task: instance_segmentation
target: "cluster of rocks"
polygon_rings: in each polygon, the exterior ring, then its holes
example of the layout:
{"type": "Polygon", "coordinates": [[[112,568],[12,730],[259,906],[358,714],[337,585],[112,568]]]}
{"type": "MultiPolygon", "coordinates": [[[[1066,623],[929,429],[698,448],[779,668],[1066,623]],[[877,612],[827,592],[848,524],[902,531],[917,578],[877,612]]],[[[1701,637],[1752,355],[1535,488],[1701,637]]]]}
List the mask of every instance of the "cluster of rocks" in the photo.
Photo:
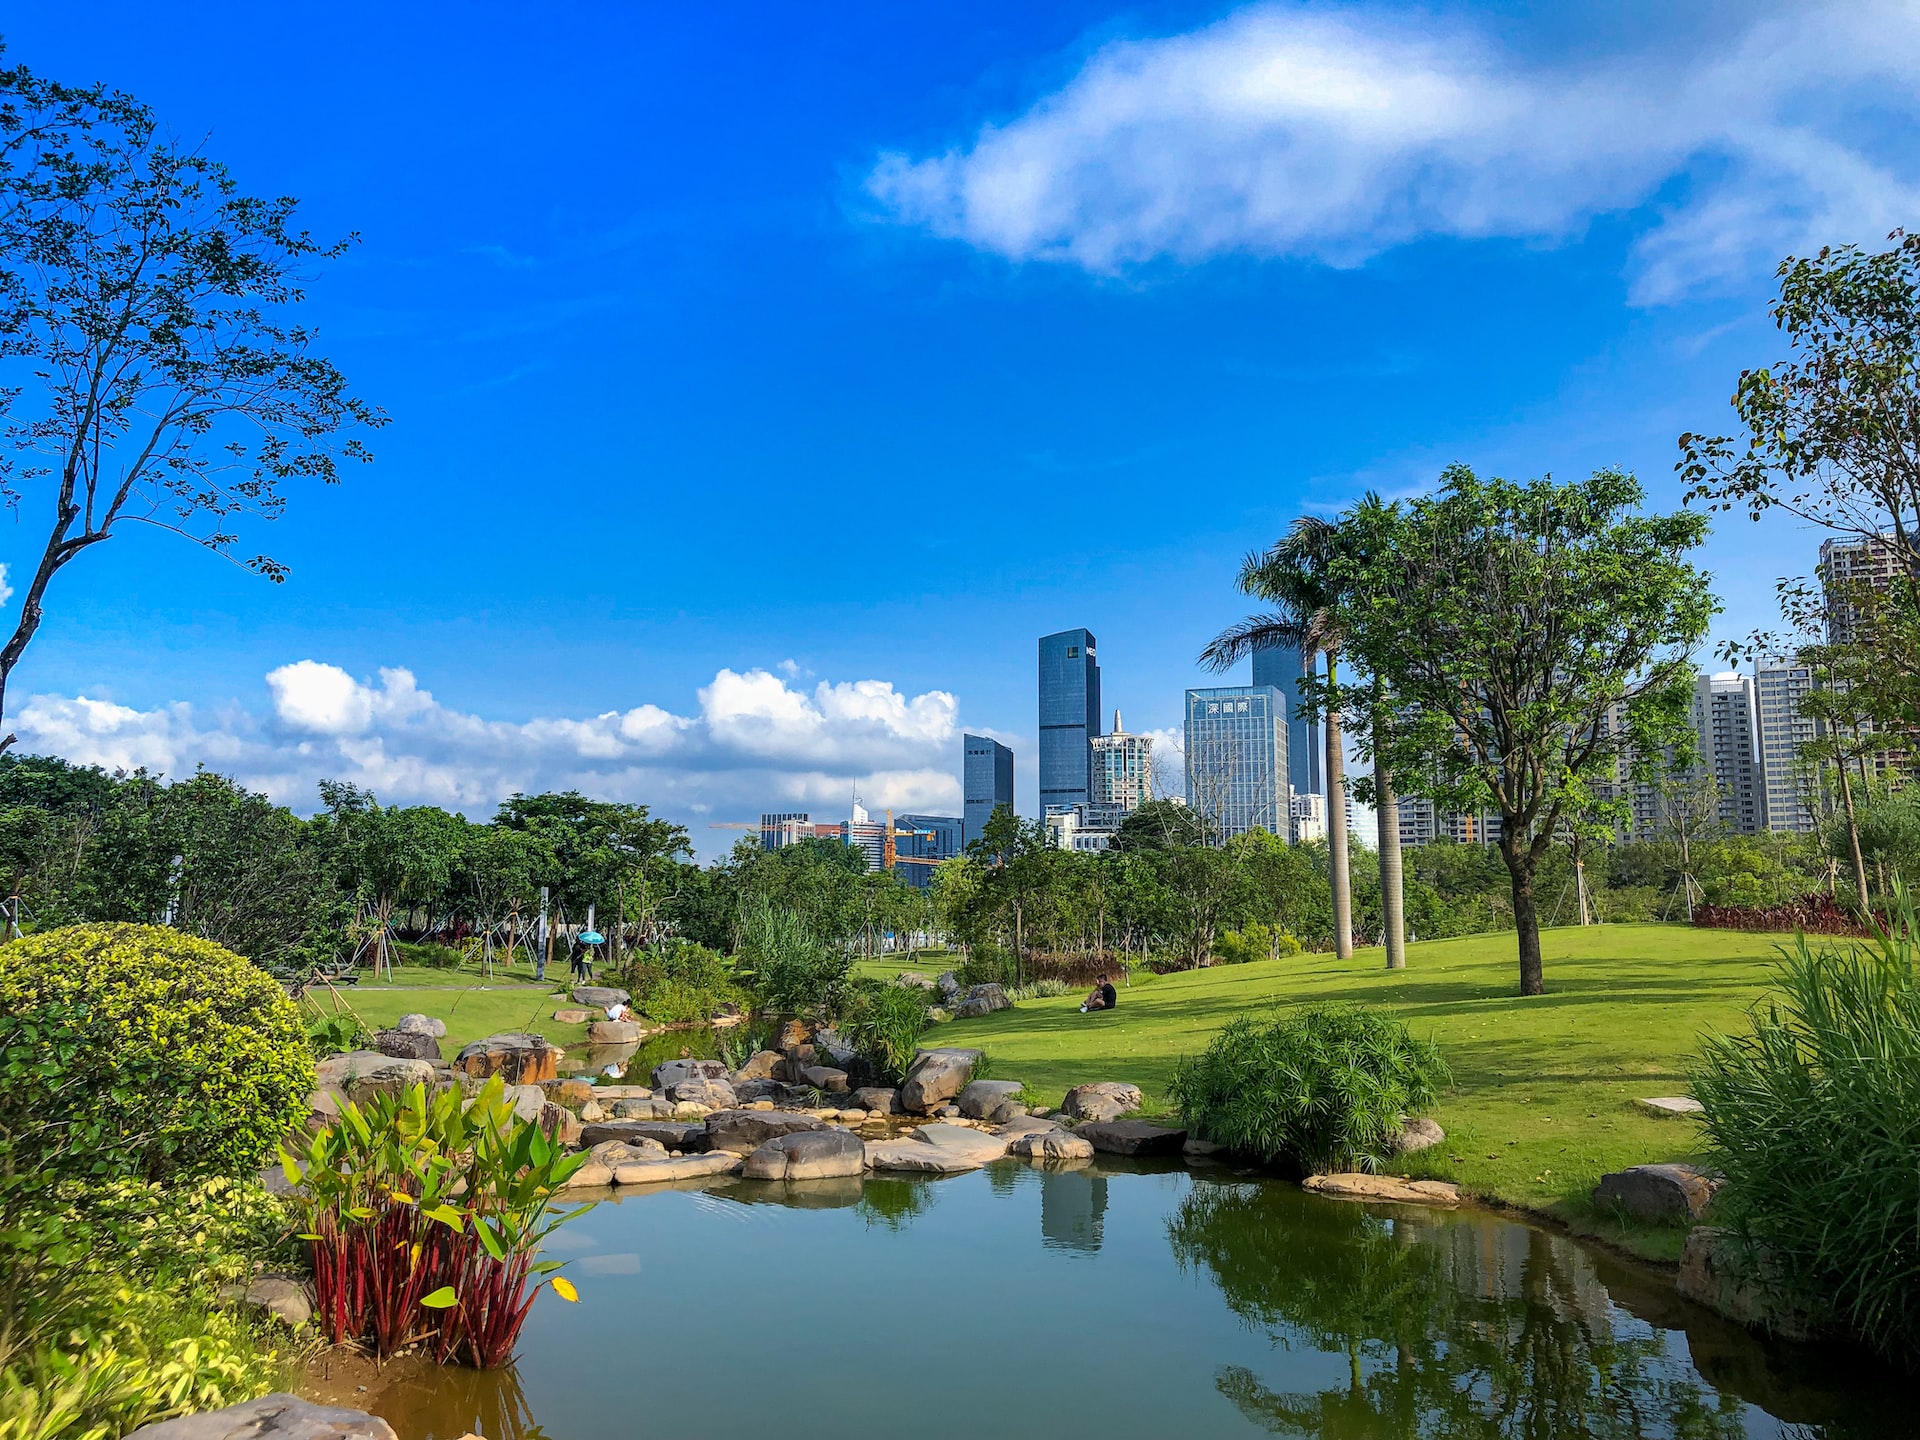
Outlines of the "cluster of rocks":
{"type": "Polygon", "coordinates": [[[316,1128],[336,1119],[345,1100],[362,1106],[378,1095],[398,1095],[415,1085],[425,1085],[436,1094],[454,1088],[469,1097],[476,1095],[490,1078],[500,1077],[522,1119],[538,1119],[547,1131],[568,1144],[577,1141],[580,1120],[574,1110],[557,1099],[562,1086],[576,1085],[575,1100],[591,1099],[589,1085],[559,1080],[556,1072],[563,1050],[532,1034],[499,1034],[467,1045],[449,1063],[438,1059],[437,1038],[427,1029],[407,1029],[409,1021],[444,1028],[441,1021],[408,1015],[394,1031],[381,1031],[382,1036],[401,1034],[424,1036],[435,1045],[433,1058],[396,1056],[385,1050],[359,1050],[327,1057],[316,1065],[316,1087],[310,1099],[310,1126],[316,1128]]]}

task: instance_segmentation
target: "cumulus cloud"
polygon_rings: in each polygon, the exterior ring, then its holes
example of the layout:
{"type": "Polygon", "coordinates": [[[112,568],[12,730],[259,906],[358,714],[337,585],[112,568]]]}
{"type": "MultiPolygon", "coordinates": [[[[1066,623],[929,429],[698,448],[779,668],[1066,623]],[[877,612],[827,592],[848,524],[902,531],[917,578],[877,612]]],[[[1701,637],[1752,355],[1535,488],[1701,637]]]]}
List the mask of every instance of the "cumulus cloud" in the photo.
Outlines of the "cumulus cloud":
{"type": "Polygon", "coordinates": [[[57,754],[79,763],[182,775],[204,763],[301,810],[313,805],[319,778],[353,780],[391,802],[437,804],[482,815],[512,792],[574,787],[605,797],[650,803],[666,814],[754,819],[762,809],[817,808],[823,819],[841,818],[856,787],[870,806],[959,813],[959,732],[957,698],[942,690],[907,696],[885,681],[822,682],[808,691],[769,671],[721,669],[698,693],[698,711],[682,716],[652,703],[591,716],[493,721],[443,705],[405,668],[388,668],[366,681],[331,663],[308,659],[278,667],[266,676],[270,709],[205,712],[184,701],[147,710],[81,696],[33,695],[12,719],[25,751],[57,754]]]}
{"type": "Polygon", "coordinates": [[[1421,236],[1562,241],[1602,214],[1648,206],[1655,219],[1635,245],[1633,293],[1643,304],[1670,300],[1701,284],[1770,267],[1782,253],[1835,240],[1873,240],[1914,217],[1920,194],[1908,145],[1920,75],[1920,10],[1907,3],[1866,3],[1765,13],[1710,49],[1660,48],[1557,65],[1522,58],[1470,28],[1401,12],[1331,14],[1261,5],[1189,34],[1105,46],[1058,92],[943,154],[883,154],[867,186],[892,217],[1015,259],[1063,261],[1102,273],[1165,257],[1188,263],[1228,253],[1300,257],[1345,266],[1421,236]],[[1878,154],[1861,137],[1893,136],[1878,154]]]}

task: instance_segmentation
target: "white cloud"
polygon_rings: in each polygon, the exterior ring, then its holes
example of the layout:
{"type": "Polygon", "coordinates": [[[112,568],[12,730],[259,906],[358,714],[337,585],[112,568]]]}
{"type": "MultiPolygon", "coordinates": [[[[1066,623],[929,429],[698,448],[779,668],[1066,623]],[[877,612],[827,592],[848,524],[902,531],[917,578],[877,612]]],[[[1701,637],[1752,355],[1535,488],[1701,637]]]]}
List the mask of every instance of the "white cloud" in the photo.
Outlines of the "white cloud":
{"type": "MultiPolygon", "coordinates": [[[[332,664],[309,659],[278,667],[266,677],[271,709],[203,712],[185,701],[146,710],[80,696],[33,695],[11,719],[26,753],[54,753],[76,762],[181,775],[204,763],[303,811],[315,803],[315,781],[332,777],[368,786],[388,802],[438,804],[483,816],[511,792],[566,788],[653,805],[668,815],[753,819],[765,808],[816,808],[823,819],[843,818],[855,787],[873,807],[959,813],[959,703],[944,691],[905,696],[886,681],[822,682],[808,692],[765,670],[722,670],[698,693],[699,713],[681,716],[652,703],[586,717],[541,717],[518,722],[490,720],[442,705],[404,668],[387,668],[367,682],[332,664]]],[[[724,848],[696,824],[695,841],[705,849],[724,848]]]]}
{"type": "Polygon", "coordinates": [[[1786,251],[1841,240],[1875,241],[1920,210],[1910,145],[1920,71],[1920,9],[1896,0],[1776,11],[1705,51],[1681,54],[1671,41],[1645,52],[1556,66],[1523,59],[1469,29],[1401,12],[1324,14],[1290,7],[1256,6],[1191,34],[1105,46],[1064,87],[1007,124],[985,126],[970,144],[931,156],[883,155],[868,188],[895,218],[1015,259],[1054,260],[1106,273],[1163,257],[1190,263],[1226,253],[1301,257],[1346,265],[1423,236],[1565,240],[1600,215],[1651,204],[1658,217],[1635,247],[1634,296],[1663,302],[1705,282],[1767,269],[1786,251]],[[1891,133],[1886,155],[1873,155],[1860,139],[1891,133]]]}
{"type": "Polygon", "coordinates": [[[4,606],[12,597],[14,590],[8,578],[8,567],[6,563],[0,562],[0,606],[4,606]]]}

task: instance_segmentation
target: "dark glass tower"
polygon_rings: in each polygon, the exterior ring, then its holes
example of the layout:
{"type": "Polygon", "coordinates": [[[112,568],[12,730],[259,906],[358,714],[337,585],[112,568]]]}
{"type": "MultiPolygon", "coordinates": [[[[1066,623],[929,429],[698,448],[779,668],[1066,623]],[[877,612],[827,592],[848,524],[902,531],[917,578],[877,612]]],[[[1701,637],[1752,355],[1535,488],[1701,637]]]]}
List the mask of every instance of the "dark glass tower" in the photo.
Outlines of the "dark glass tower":
{"type": "Polygon", "coordinates": [[[1299,793],[1325,795],[1320,725],[1317,720],[1311,721],[1296,718],[1300,700],[1301,658],[1298,649],[1292,646],[1278,646],[1254,651],[1252,657],[1252,685],[1273,686],[1285,697],[1283,719],[1286,725],[1288,744],[1288,771],[1293,789],[1299,793]]]}
{"type": "Polygon", "coordinates": [[[1008,747],[990,738],[966,734],[963,738],[963,823],[962,848],[980,838],[995,809],[1003,805],[1011,809],[1014,805],[1013,753],[1008,747]]]}
{"type": "Polygon", "coordinates": [[[1044,818],[1049,806],[1091,803],[1091,739],[1101,733],[1101,680],[1094,637],[1086,629],[1073,629],[1042,637],[1038,643],[1038,759],[1040,815],[1044,818]]]}

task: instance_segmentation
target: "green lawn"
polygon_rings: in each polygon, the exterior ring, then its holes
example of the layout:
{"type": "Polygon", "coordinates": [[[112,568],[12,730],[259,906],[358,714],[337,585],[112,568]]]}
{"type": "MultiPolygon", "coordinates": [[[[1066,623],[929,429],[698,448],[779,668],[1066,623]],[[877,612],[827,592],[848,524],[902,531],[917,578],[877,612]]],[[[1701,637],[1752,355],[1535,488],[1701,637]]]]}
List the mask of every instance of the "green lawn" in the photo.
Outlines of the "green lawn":
{"type": "MultiPolygon", "coordinates": [[[[371,1030],[390,1026],[404,1014],[415,1011],[445,1020],[449,1030],[442,1051],[451,1057],[465,1043],[497,1033],[521,1031],[539,1034],[563,1046],[585,1043],[585,1025],[563,1025],[552,1020],[553,1011],[574,1004],[565,996],[567,967],[558,964],[548,973],[559,978],[548,984],[533,984],[527,966],[510,973],[498,968],[491,979],[471,969],[448,969],[402,964],[394,967],[393,979],[374,979],[364,971],[358,984],[337,989],[340,998],[371,1030]]],[[[326,990],[309,992],[307,1007],[310,1013],[330,1013],[335,1002],[326,990]]]]}
{"type": "Polygon", "coordinates": [[[1433,1115],[1448,1133],[1445,1144],[1407,1162],[1414,1175],[1453,1181],[1478,1198],[1532,1208],[1651,1256],[1677,1256],[1681,1232],[1627,1232],[1589,1206],[1587,1196],[1601,1173],[1637,1163],[1686,1159],[1698,1146],[1694,1122],[1649,1117],[1633,1103],[1639,1098],[1685,1092],[1685,1061],[1701,1034],[1733,1028],[1767,985],[1780,938],[1655,925],[1554,929],[1543,936],[1547,995],[1519,999],[1514,937],[1507,934],[1415,943],[1405,972],[1385,972],[1380,949],[1363,950],[1344,963],[1325,953],[1156,977],[1137,977],[1111,1015],[1081,1015],[1077,997],[1023,1002],[1011,1011],[939,1027],[938,1043],[986,1048],[995,1078],[1018,1079],[1054,1103],[1070,1085],[1093,1080],[1132,1081],[1146,1091],[1148,1111],[1163,1111],[1175,1060],[1203,1048],[1211,1034],[1234,1015],[1305,1001],[1338,1000],[1382,1006],[1440,1044],[1455,1081],[1433,1115]]]}

